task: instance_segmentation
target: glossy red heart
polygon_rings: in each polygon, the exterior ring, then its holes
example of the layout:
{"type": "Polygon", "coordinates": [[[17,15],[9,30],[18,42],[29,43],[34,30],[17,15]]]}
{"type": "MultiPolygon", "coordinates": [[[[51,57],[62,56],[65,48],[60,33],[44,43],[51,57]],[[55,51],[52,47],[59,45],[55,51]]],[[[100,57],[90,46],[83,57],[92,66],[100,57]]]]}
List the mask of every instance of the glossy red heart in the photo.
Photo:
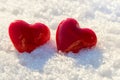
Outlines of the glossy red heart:
{"type": "Polygon", "coordinates": [[[35,49],[36,48],[46,43],[50,38],[50,31],[47,26],[41,23],[29,24],[26,22],[22,20],[17,20],[13,22],[12,22],[9,27],[9,35],[12,42],[15,47],[19,52],[24,53],[22,52],[27,52],[29,53],[35,49]]]}
{"type": "Polygon", "coordinates": [[[56,32],[56,41],[58,52],[59,50],[66,53],[71,51],[71,52],[75,53],[80,52],[78,51],[84,48],[90,48],[96,45],[97,41],[97,39],[96,35],[91,29],[85,28],[80,28],[78,23],[75,19],[71,18],[66,18],[68,19],[64,20],[60,23],[56,32]]]}

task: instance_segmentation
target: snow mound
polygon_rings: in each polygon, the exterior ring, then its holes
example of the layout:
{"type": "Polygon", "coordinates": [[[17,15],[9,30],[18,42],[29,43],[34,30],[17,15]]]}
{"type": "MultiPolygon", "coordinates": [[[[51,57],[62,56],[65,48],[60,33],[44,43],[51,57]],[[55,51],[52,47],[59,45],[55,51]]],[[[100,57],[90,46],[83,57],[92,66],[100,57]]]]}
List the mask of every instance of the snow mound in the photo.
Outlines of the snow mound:
{"type": "Polygon", "coordinates": [[[120,80],[120,27],[120,0],[65,0],[18,0],[0,0],[0,80],[120,80]],[[86,49],[82,50],[76,55],[70,52],[68,55],[60,55],[57,53],[55,39],[55,34],[57,27],[61,20],[66,19],[64,18],[71,17],[76,19],[80,23],[81,27],[87,27],[93,29],[96,33],[98,38],[98,42],[96,47],[91,49],[86,49]],[[30,54],[24,53],[25,54],[20,54],[16,51],[11,42],[9,38],[8,31],[9,24],[16,19],[21,19],[26,21],[30,23],[41,22],[46,24],[50,28],[51,32],[51,39],[44,45],[36,49],[30,54]]]}

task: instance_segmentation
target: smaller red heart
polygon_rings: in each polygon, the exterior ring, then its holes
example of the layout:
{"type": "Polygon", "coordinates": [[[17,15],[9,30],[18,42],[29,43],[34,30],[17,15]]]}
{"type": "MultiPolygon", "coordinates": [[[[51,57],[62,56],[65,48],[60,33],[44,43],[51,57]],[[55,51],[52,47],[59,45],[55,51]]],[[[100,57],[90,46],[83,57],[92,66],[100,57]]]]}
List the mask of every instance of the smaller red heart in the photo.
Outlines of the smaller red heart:
{"type": "Polygon", "coordinates": [[[96,45],[97,41],[97,39],[96,35],[91,29],[85,28],[80,28],[78,23],[75,19],[71,18],[66,18],[68,19],[64,20],[60,23],[56,32],[56,39],[57,49],[61,51],[66,53],[71,51],[72,52],[76,53],[80,51],[79,50],[83,49],[84,48],[90,48],[96,45]]]}
{"type": "Polygon", "coordinates": [[[50,31],[47,26],[41,23],[29,24],[26,22],[22,20],[17,20],[13,22],[12,22],[9,27],[9,32],[8,30],[10,38],[13,44],[18,51],[22,53],[24,52],[28,52],[29,53],[35,49],[36,48],[46,43],[50,38],[50,31]]]}

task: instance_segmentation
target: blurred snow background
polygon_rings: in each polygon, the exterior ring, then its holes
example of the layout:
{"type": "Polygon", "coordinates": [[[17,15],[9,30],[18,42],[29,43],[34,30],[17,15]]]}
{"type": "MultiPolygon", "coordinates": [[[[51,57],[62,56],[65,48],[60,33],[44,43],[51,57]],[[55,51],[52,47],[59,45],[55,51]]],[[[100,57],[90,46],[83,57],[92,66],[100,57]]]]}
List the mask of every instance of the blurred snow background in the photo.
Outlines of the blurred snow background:
{"type": "Polygon", "coordinates": [[[0,80],[120,80],[120,0],[0,0],[0,80]],[[71,17],[76,19],[80,23],[81,27],[87,27],[93,29],[96,33],[98,37],[98,42],[96,47],[92,49],[88,50],[82,50],[76,55],[75,55],[71,53],[67,55],[66,56],[57,54],[56,50],[55,35],[55,34],[57,27],[61,20],[66,19],[64,18],[71,17]],[[17,19],[21,19],[26,21],[29,23],[41,22],[46,24],[50,28],[51,32],[51,39],[48,43],[43,46],[40,47],[35,50],[30,54],[20,54],[16,51],[11,42],[8,35],[8,28],[10,23],[17,19]]]}

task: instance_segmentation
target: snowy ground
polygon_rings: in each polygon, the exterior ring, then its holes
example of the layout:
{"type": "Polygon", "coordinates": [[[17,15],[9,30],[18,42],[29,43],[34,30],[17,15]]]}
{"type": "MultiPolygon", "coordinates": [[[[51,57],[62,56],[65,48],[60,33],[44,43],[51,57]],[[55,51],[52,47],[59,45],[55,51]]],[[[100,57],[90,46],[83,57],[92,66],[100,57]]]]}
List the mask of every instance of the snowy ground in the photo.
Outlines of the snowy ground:
{"type": "Polygon", "coordinates": [[[0,0],[0,80],[120,80],[120,0],[0,0]],[[96,47],[92,49],[88,50],[83,50],[78,53],[80,54],[75,55],[71,53],[65,56],[57,54],[56,50],[55,37],[55,31],[60,21],[68,17],[72,17],[76,19],[77,19],[81,26],[82,27],[88,27],[93,29],[96,33],[98,37],[98,43],[96,47]],[[50,28],[51,32],[51,39],[48,43],[43,46],[38,48],[35,50],[30,54],[20,54],[16,51],[11,42],[8,35],[8,27],[10,23],[17,19],[21,19],[26,21],[30,23],[41,22],[46,24],[50,28]]]}

